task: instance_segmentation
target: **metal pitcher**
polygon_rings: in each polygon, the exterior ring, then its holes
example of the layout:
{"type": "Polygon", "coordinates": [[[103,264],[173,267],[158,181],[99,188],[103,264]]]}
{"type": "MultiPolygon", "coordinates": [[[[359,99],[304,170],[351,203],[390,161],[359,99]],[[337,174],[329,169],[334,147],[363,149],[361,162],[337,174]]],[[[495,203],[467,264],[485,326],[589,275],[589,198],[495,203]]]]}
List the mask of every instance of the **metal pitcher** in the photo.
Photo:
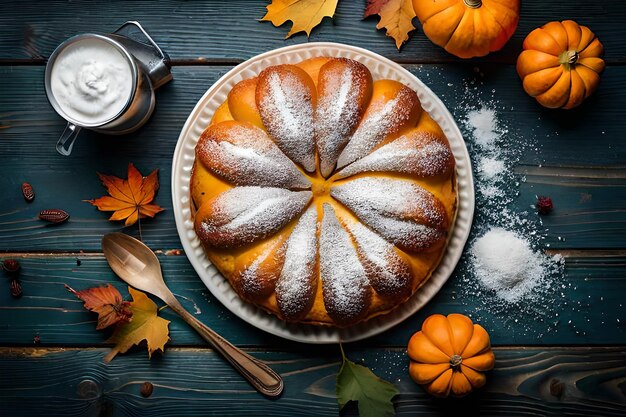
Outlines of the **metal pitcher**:
{"type": "Polygon", "coordinates": [[[48,60],[45,75],[45,86],[48,99],[55,111],[68,122],[66,127],[57,143],[56,148],[59,153],[66,156],[70,155],[75,139],[83,128],[106,134],[119,135],[129,133],[139,128],[148,120],[154,109],[155,101],[155,90],[172,79],[169,56],[165,54],[137,21],[128,21],[113,33],[104,35],[90,33],[77,35],[67,40],[57,47],[48,60]],[[120,51],[130,65],[132,76],[132,92],[122,110],[110,120],[95,124],[90,124],[74,120],[65,113],[55,98],[51,86],[51,78],[52,68],[61,51],[72,43],[89,38],[97,38],[105,41],[120,51]]]}

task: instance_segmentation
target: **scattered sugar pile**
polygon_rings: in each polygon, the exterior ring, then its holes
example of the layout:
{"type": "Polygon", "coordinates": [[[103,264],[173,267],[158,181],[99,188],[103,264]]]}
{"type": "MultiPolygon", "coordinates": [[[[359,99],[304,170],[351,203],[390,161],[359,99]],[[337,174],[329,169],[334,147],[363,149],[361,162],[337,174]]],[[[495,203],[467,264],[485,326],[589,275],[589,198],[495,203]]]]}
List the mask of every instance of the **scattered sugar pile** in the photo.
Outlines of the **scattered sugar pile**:
{"type": "Polygon", "coordinates": [[[463,296],[478,296],[484,300],[484,306],[476,308],[478,314],[483,308],[499,316],[510,329],[520,330],[520,323],[524,333],[533,332],[531,323],[544,323],[538,327],[547,332],[555,331],[558,321],[558,311],[567,305],[563,291],[565,285],[559,282],[563,274],[564,261],[560,256],[552,257],[544,254],[542,242],[547,236],[547,229],[542,227],[541,220],[534,211],[530,212],[513,208],[513,203],[518,199],[520,183],[525,181],[524,177],[514,172],[514,168],[525,154],[537,152],[538,148],[535,137],[527,132],[512,131],[498,114],[503,109],[495,99],[486,102],[479,100],[471,101],[480,93],[466,87],[462,106],[459,110],[466,114],[456,115],[465,121],[466,136],[476,173],[477,205],[476,223],[478,234],[465,258],[465,264],[468,271],[462,279],[466,285],[463,296]]]}
{"type": "MultiPolygon", "coordinates": [[[[585,302],[569,300],[567,294],[576,289],[571,283],[562,281],[564,265],[563,257],[544,254],[548,232],[534,208],[529,210],[523,201],[528,199],[531,185],[523,187],[524,195],[520,195],[520,187],[527,179],[514,170],[522,161],[540,161],[542,149],[532,126],[515,124],[515,108],[498,101],[498,91],[488,86],[480,69],[475,67],[474,73],[459,83],[448,83],[448,89],[440,93],[446,102],[458,103],[450,109],[460,126],[472,160],[476,193],[476,206],[472,236],[457,269],[460,277],[453,281],[453,298],[463,306],[459,309],[491,329],[499,329],[514,339],[518,333],[540,337],[546,334],[556,332],[562,327],[560,312],[571,310],[579,311],[587,306],[585,302]]],[[[420,77],[434,84],[443,78],[453,79],[448,68],[416,69],[420,77]]],[[[570,321],[567,326],[578,334],[578,327],[570,321]]]]}
{"type": "Polygon", "coordinates": [[[485,148],[493,145],[496,140],[499,139],[504,132],[499,129],[497,124],[496,111],[493,109],[487,107],[483,107],[479,109],[470,111],[467,115],[467,125],[472,129],[476,144],[485,148]]]}
{"type": "Polygon", "coordinates": [[[508,304],[519,304],[523,299],[527,304],[540,303],[549,296],[545,291],[550,288],[553,280],[562,271],[562,259],[558,257],[550,257],[540,252],[541,242],[546,236],[546,230],[542,230],[540,219],[526,211],[515,211],[509,208],[519,194],[520,177],[511,170],[524,152],[535,149],[534,138],[522,136],[520,132],[513,135],[500,119],[496,108],[497,104],[493,102],[489,104],[481,103],[479,108],[469,110],[466,115],[465,126],[471,133],[470,137],[477,177],[476,187],[479,194],[477,204],[478,208],[477,223],[483,232],[482,236],[476,239],[470,251],[471,268],[481,285],[494,292],[496,297],[508,304]],[[544,294],[540,295],[534,291],[543,285],[544,294]]]}
{"type": "Polygon", "coordinates": [[[505,164],[503,160],[490,157],[482,157],[478,163],[478,172],[481,177],[489,181],[495,181],[502,175],[505,170],[505,164]]]}
{"type": "Polygon", "coordinates": [[[484,286],[494,291],[497,296],[509,302],[516,302],[531,291],[546,275],[545,265],[550,262],[549,258],[539,252],[533,252],[528,241],[515,233],[501,228],[493,228],[476,240],[470,251],[473,258],[476,276],[484,286]]]}

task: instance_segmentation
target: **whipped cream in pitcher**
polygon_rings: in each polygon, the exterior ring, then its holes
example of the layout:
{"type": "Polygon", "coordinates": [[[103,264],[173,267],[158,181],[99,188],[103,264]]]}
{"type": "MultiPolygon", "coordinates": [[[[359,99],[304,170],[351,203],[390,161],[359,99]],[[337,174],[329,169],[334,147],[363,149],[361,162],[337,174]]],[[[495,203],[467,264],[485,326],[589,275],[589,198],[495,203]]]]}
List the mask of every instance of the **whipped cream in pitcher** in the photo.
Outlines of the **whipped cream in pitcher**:
{"type": "Polygon", "coordinates": [[[126,57],[116,48],[111,44],[98,38],[88,38],[75,42],[60,52],[52,69],[50,81],[52,92],[59,105],[65,114],[76,121],[88,124],[103,123],[117,116],[124,108],[129,100],[133,90],[133,75],[131,66],[126,57]]]}
{"type": "Polygon", "coordinates": [[[154,109],[155,103],[154,90],[172,79],[169,58],[152,39],[138,22],[128,21],[113,33],[105,34],[86,33],[75,36],[60,44],[51,55],[46,66],[45,81],[46,94],[54,110],[68,122],[66,127],[58,141],[56,148],[59,153],[66,156],[70,154],[76,137],[83,128],[106,134],[120,135],[129,133],[139,128],[148,120],[154,109]]]}

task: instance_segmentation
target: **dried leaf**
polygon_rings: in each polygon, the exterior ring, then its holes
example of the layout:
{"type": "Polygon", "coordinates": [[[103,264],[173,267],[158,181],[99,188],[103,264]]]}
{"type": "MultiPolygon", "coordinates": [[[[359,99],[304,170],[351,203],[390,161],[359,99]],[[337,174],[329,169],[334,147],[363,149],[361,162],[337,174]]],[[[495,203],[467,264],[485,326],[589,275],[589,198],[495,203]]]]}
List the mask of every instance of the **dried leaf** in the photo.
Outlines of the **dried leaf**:
{"type": "Polygon", "coordinates": [[[379,14],[382,8],[385,4],[389,2],[389,0],[367,0],[366,5],[366,7],[364,13],[364,18],[375,15],[375,14],[379,14]]]}
{"type": "Polygon", "coordinates": [[[118,177],[97,173],[110,196],[105,196],[92,200],[83,200],[95,206],[101,211],[115,211],[109,219],[110,221],[125,220],[125,226],[129,226],[135,223],[140,218],[153,217],[164,209],[155,204],[150,204],[154,198],[159,187],[158,176],[158,170],[154,170],[148,177],[143,177],[131,162],[128,167],[128,180],[123,180],[118,177]]]}
{"type": "Polygon", "coordinates": [[[336,380],[336,389],[337,399],[340,410],[350,401],[354,401],[358,402],[359,417],[393,417],[395,414],[394,406],[392,400],[399,392],[393,384],[378,377],[368,368],[350,361],[344,355],[342,365],[336,380]]]}
{"type": "Polygon", "coordinates": [[[110,353],[105,356],[104,360],[107,362],[111,361],[118,353],[124,353],[134,345],[138,344],[146,339],[149,358],[154,351],[159,350],[163,351],[165,345],[169,339],[169,332],[168,327],[169,321],[157,316],[157,305],[142,292],[129,287],[129,291],[133,299],[129,306],[133,316],[132,322],[118,324],[115,328],[113,335],[106,342],[115,344],[110,353]]]}
{"type": "Polygon", "coordinates": [[[365,11],[364,17],[368,17],[377,14],[381,17],[376,29],[386,29],[386,34],[394,39],[398,49],[400,49],[401,45],[409,39],[408,33],[415,29],[412,23],[412,19],[416,17],[411,0],[368,0],[365,11]]]}
{"type": "Polygon", "coordinates": [[[339,0],[272,0],[271,4],[267,6],[267,13],[260,21],[271,21],[277,27],[290,20],[293,24],[286,38],[288,38],[294,34],[303,31],[309,36],[312,29],[320,23],[324,17],[333,17],[338,1],[339,0]]]}
{"type": "Polygon", "coordinates": [[[129,322],[132,317],[132,313],[129,302],[123,300],[121,295],[117,289],[108,284],[106,286],[90,288],[85,290],[76,291],[67,285],[64,287],[83,301],[85,308],[98,314],[98,320],[96,329],[100,330],[119,322],[129,322]]]}

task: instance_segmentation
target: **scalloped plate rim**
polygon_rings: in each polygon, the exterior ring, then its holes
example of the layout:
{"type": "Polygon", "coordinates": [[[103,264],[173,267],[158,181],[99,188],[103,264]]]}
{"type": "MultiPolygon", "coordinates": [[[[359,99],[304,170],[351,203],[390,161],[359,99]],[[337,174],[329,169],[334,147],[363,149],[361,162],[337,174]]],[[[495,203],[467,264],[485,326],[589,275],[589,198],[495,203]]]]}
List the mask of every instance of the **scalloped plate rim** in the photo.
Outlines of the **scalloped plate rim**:
{"type": "Polygon", "coordinates": [[[382,333],[412,316],[434,297],[452,274],[461,256],[471,228],[475,205],[474,189],[470,157],[461,133],[453,117],[439,98],[417,77],[395,62],[363,48],[332,42],[310,42],[275,49],[256,56],[236,66],[221,77],[205,92],[189,115],[180,133],[173,156],[172,171],[172,192],[173,208],[177,230],[187,257],[204,284],[219,301],[235,315],[257,328],[277,336],[302,343],[323,344],[358,341],[382,333]],[[279,63],[297,62],[315,56],[340,56],[359,60],[369,67],[375,79],[381,77],[380,73],[372,69],[370,65],[387,66],[395,79],[409,85],[417,91],[423,106],[425,102],[429,109],[424,108],[442,128],[449,141],[455,158],[458,195],[456,218],[447,247],[437,267],[425,284],[416,291],[411,298],[391,312],[347,328],[287,323],[257,307],[240,299],[227,281],[208,260],[194,231],[190,208],[189,179],[194,159],[194,149],[199,135],[206,126],[217,106],[215,96],[225,96],[235,82],[251,77],[267,66],[279,63]]]}

